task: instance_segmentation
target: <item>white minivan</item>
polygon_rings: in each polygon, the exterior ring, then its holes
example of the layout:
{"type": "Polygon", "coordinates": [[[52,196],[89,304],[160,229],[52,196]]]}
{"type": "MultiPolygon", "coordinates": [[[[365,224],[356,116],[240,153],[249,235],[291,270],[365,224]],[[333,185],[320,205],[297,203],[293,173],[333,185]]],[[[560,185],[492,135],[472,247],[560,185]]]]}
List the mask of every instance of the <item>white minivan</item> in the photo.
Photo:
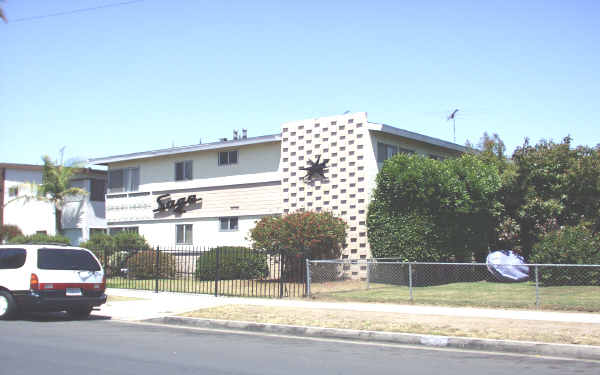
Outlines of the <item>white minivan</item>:
{"type": "Polygon", "coordinates": [[[38,312],[67,311],[73,318],[82,319],[88,318],[94,306],[99,306],[106,302],[105,288],[106,282],[102,266],[93,253],[86,249],[62,245],[40,244],[28,244],[26,245],[0,245],[0,319],[9,319],[14,317],[20,312],[38,312]]]}

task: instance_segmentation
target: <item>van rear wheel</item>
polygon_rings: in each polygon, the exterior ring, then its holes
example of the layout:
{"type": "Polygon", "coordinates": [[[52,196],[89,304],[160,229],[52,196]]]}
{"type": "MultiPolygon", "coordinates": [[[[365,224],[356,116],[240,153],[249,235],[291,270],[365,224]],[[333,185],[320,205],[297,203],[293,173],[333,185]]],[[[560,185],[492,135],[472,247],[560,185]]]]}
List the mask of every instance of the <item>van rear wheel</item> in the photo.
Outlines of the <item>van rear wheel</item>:
{"type": "Polygon", "coordinates": [[[0,320],[7,320],[12,318],[16,315],[17,311],[17,307],[12,294],[6,291],[0,290],[0,320]]]}
{"type": "Polygon", "coordinates": [[[93,308],[92,306],[83,306],[81,307],[71,308],[67,310],[67,312],[71,318],[75,319],[80,320],[88,319],[90,315],[93,308]]]}

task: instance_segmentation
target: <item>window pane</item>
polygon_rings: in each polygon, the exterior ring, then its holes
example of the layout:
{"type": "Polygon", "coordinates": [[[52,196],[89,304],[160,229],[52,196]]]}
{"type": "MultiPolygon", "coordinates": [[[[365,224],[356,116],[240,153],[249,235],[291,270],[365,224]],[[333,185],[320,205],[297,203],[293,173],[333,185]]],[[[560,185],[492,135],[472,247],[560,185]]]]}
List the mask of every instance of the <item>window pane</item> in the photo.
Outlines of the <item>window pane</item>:
{"type": "Polygon", "coordinates": [[[238,219],[237,217],[233,217],[229,219],[230,223],[230,229],[233,230],[237,230],[238,228],[238,219]]]}
{"type": "Polygon", "coordinates": [[[398,147],[396,146],[388,145],[387,148],[387,159],[391,158],[392,157],[398,153],[398,147]]]}
{"type": "Polygon", "coordinates": [[[377,161],[379,162],[383,162],[385,161],[387,156],[386,145],[382,143],[379,142],[377,145],[377,153],[378,151],[377,157],[377,161]]]}
{"type": "Polygon", "coordinates": [[[42,269],[59,270],[78,270],[99,271],[101,267],[89,252],[80,250],[52,249],[38,249],[38,268],[42,269]]]}
{"type": "Polygon", "coordinates": [[[229,228],[229,223],[228,218],[220,218],[220,229],[223,230],[228,230],[229,228]]]}
{"type": "Polygon", "coordinates": [[[191,224],[187,224],[186,226],[185,224],[185,243],[190,244],[194,243],[193,242],[193,235],[192,226],[191,224]]]}
{"type": "Polygon", "coordinates": [[[184,229],[182,225],[176,225],[176,243],[179,244],[183,243],[184,241],[184,229]]]}
{"type": "Polygon", "coordinates": [[[113,171],[109,171],[108,174],[109,192],[120,192],[124,191],[124,171],[122,170],[115,170],[113,171]]]}
{"type": "Polygon", "coordinates": [[[130,168],[131,175],[130,182],[131,180],[130,191],[138,191],[139,187],[139,168],[132,168],[131,170],[130,168]]]}
{"type": "Polygon", "coordinates": [[[177,162],[179,163],[175,163],[175,180],[178,181],[183,180],[183,162],[177,162]]]}
{"type": "Polygon", "coordinates": [[[237,164],[238,160],[238,152],[236,151],[230,151],[229,154],[229,164],[237,164]]]}
{"type": "Polygon", "coordinates": [[[193,167],[192,161],[186,161],[185,164],[185,179],[191,180],[193,178],[192,173],[192,165],[193,167]]]}
{"type": "Polygon", "coordinates": [[[16,269],[21,267],[24,265],[26,257],[26,251],[23,249],[2,249],[0,252],[0,269],[16,269]]]}
{"type": "Polygon", "coordinates": [[[91,182],[91,189],[90,200],[93,201],[105,201],[106,186],[106,182],[104,180],[96,179],[92,179],[91,182]]]}
{"type": "Polygon", "coordinates": [[[223,165],[228,164],[228,153],[226,152],[219,152],[219,165],[223,165]]]}

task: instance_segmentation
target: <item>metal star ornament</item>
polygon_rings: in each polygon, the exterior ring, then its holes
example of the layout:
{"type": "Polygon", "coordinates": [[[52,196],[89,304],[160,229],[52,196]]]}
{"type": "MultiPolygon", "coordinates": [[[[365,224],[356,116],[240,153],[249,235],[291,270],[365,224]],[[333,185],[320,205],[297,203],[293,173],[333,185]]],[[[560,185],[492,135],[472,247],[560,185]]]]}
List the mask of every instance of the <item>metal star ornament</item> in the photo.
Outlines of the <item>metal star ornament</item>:
{"type": "Polygon", "coordinates": [[[307,181],[313,181],[317,179],[325,179],[325,173],[328,171],[327,166],[329,159],[323,159],[322,163],[320,160],[321,156],[318,154],[316,161],[308,160],[309,165],[306,167],[300,167],[300,170],[306,171],[306,175],[302,178],[307,181]]]}

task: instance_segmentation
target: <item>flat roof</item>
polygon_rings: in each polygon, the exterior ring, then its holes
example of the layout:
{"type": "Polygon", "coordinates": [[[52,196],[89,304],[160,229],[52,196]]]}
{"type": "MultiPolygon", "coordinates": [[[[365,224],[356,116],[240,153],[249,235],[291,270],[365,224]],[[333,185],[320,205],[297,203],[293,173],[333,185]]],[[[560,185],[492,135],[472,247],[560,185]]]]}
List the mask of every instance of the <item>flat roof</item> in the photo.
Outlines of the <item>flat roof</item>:
{"type": "Polygon", "coordinates": [[[256,137],[235,139],[210,143],[176,147],[171,148],[147,151],[112,156],[88,159],[88,163],[99,165],[107,165],[111,163],[134,160],[181,154],[186,153],[234,147],[275,142],[281,141],[281,134],[268,135],[256,137]]]}

